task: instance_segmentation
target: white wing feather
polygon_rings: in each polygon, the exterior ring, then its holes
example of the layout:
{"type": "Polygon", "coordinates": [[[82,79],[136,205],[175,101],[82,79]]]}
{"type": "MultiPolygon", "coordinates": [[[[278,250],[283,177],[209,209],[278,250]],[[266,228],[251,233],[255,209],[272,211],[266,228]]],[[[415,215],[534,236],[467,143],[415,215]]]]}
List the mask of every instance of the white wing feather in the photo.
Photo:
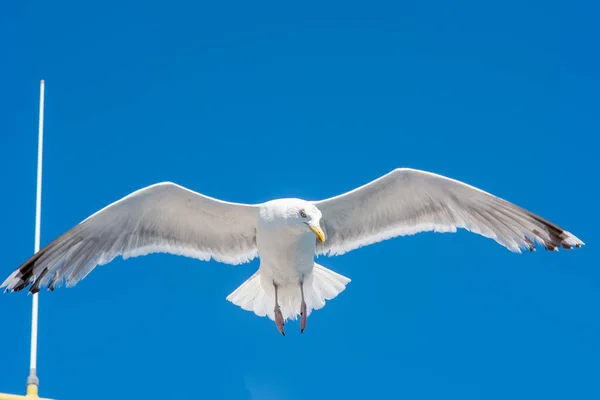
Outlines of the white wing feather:
{"type": "Polygon", "coordinates": [[[585,244],[572,234],[534,214],[509,202],[467,184],[439,175],[423,171],[402,168],[393,171],[363,186],[339,196],[313,203],[323,214],[322,223],[326,236],[326,242],[317,244],[317,254],[339,255],[360,247],[395,237],[414,234],[426,231],[455,232],[458,227],[493,239],[513,252],[521,252],[521,247],[533,251],[535,241],[550,249],[578,247],[585,244]]]}
{"type": "Polygon", "coordinates": [[[234,265],[247,262],[256,257],[255,232],[259,210],[257,206],[225,202],[202,195],[170,182],[165,182],[143,188],[113,203],[89,217],[44,247],[10,275],[1,286],[10,291],[19,291],[32,284],[30,291],[35,292],[42,286],[48,285],[51,290],[65,279],[67,286],[73,286],[96,267],[110,262],[118,255],[128,258],[161,252],[185,256],[207,261],[212,259],[234,265]]]}

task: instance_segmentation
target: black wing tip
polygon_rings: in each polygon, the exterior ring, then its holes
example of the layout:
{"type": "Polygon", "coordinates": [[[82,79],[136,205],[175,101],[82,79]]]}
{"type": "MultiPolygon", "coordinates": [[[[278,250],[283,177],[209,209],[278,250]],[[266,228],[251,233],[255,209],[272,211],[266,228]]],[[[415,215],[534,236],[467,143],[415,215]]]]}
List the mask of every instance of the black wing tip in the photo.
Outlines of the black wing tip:
{"type": "MultiPolygon", "coordinates": [[[[28,292],[31,294],[35,294],[39,292],[41,288],[41,281],[49,271],[46,267],[38,276],[34,276],[35,264],[45,252],[45,249],[43,249],[32,256],[17,269],[12,281],[8,283],[4,292],[19,292],[30,286],[31,286],[28,292]],[[16,281],[16,283],[12,282],[16,281]]],[[[51,280],[48,286],[48,289],[53,290],[56,277],[55,275],[51,280]]]]}
{"type": "MultiPolygon", "coordinates": [[[[29,287],[28,294],[34,294],[39,293],[42,287],[41,282],[42,275],[32,283],[30,279],[30,281],[26,281],[20,278],[14,278],[19,280],[16,284],[11,286],[10,284],[5,288],[3,292],[6,293],[20,292],[29,287]]],[[[48,291],[55,291],[55,279],[54,277],[46,287],[48,291]]]]}
{"type": "MultiPolygon", "coordinates": [[[[540,223],[548,235],[543,235],[537,230],[533,230],[533,233],[542,240],[545,251],[557,251],[561,248],[568,250],[575,248],[580,249],[584,244],[582,241],[569,232],[564,230],[558,226],[532,213],[531,216],[536,222],[540,223]]],[[[526,239],[527,243],[529,244],[530,250],[533,244],[530,239],[526,239]]]]}
{"type": "Polygon", "coordinates": [[[555,237],[551,233],[552,241],[545,241],[544,244],[548,251],[557,251],[561,248],[567,250],[579,249],[583,246],[583,242],[578,239],[569,233],[565,231],[561,231],[555,237]]]}

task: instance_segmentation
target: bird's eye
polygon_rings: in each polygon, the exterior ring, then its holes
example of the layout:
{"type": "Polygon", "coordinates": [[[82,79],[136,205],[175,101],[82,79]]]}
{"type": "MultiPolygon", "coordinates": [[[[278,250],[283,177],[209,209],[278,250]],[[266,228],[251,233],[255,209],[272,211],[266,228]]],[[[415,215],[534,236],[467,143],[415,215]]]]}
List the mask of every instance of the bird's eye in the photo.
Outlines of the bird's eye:
{"type": "Polygon", "coordinates": [[[303,218],[307,218],[307,215],[305,211],[304,210],[300,210],[300,216],[303,218]]]}

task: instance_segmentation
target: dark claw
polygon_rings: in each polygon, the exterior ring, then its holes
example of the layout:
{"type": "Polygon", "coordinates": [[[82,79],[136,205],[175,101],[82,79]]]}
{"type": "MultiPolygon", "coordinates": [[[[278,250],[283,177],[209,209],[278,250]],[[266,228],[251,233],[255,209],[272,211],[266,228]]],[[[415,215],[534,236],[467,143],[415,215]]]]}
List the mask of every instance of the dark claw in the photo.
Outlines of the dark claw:
{"type": "Polygon", "coordinates": [[[275,321],[278,331],[284,336],[285,336],[284,327],[284,322],[280,307],[276,306],[274,311],[275,315],[275,321]]]}
{"type": "Polygon", "coordinates": [[[303,333],[306,328],[306,317],[307,319],[306,312],[306,303],[302,300],[300,312],[301,317],[300,320],[300,325],[301,333],[303,333]]]}

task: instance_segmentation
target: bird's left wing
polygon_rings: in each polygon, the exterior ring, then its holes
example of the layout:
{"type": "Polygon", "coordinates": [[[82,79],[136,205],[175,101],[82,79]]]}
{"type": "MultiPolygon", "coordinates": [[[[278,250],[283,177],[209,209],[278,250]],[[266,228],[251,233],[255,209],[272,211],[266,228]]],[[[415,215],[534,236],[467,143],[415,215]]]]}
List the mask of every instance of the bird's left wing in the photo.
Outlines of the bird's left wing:
{"type": "Polygon", "coordinates": [[[165,182],[143,188],[102,209],[72,228],[40,250],[10,275],[0,287],[6,287],[6,291],[19,291],[31,284],[31,292],[38,292],[41,286],[47,286],[52,289],[64,280],[68,286],[73,286],[96,267],[110,262],[118,255],[128,258],[159,252],[175,254],[207,261],[212,258],[230,264],[238,264],[249,261],[257,256],[255,232],[259,211],[258,206],[225,202],[202,195],[170,182],[165,182]]]}
{"type": "Polygon", "coordinates": [[[458,227],[493,239],[513,252],[520,252],[521,247],[533,251],[535,241],[550,249],[580,247],[584,243],[575,236],[552,223],[526,210],[493,195],[461,182],[429,172],[402,168],[393,171],[363,186],[339,196],[312,203],[322,211],[322,226],[326,234],[325,243],[317,243],[317,254],[338,255],[360,247],[402,235],[410,235],[426,231],[455,232],[458,227]]]}

